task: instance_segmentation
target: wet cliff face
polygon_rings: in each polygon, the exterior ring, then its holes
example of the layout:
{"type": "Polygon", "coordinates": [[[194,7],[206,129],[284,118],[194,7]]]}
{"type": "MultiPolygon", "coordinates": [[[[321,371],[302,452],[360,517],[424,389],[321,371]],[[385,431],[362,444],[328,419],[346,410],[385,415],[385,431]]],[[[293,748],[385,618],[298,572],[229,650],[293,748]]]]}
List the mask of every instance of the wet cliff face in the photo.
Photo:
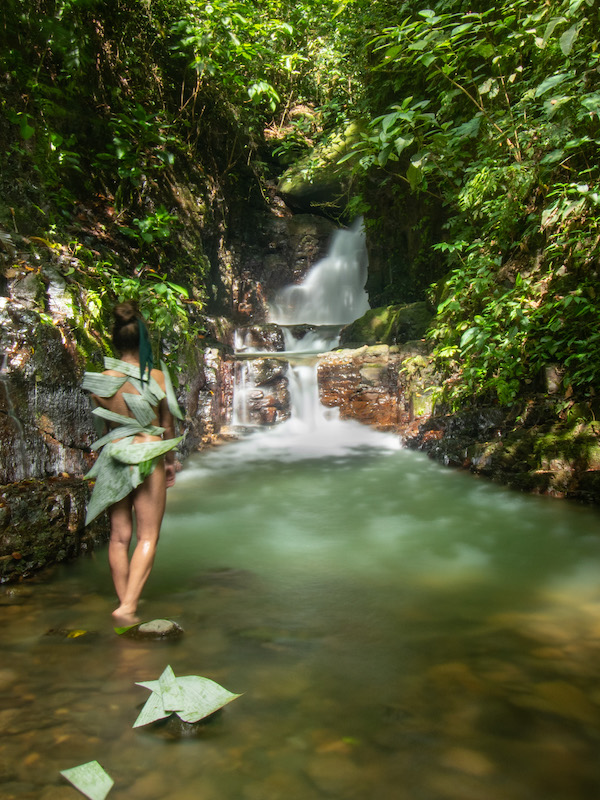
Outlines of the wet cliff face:
{"type": "Polygon", "coordinates": [[[109,532],[106,514],[99,518],[89,526],[84,527],[89,488],[84,481],[58,478],[41,481],[28,480],[0,488],[0,583],[16,580],[30,575],[47,565],[75,557],[90,551],[100,542],[107,540],[109,532]]]}
{"type": "Polygon", "coordinates": [[[0,298],[1,349],[3,362],[0,377],[0,445],[3,458],[0,467],[0,485],[26,479],[59,476],[64,473],[81,476],[92,464],[88,448],[94,437],[88,398],[79,386],[81,368],[78,364],[76,354],[59,327],[44,321],[38,312],[27,308],[14,299],[0,298]]]}

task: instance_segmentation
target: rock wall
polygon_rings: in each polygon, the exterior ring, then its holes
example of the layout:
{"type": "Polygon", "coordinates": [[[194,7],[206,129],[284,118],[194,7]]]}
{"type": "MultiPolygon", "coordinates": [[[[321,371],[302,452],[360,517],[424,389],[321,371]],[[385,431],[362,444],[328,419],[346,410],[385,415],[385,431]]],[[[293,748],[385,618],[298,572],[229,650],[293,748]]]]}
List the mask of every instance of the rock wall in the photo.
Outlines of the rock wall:
{"type": "Polygon", "coordinates": [[[341,419],[354,419],[383,431],[394,431],[403,436],[431,413],[429,378],[426,355],[427,348],[424,342],[418,340],[400,345],[379,345],[337,350],[321,357],[317,369],[320,399],[325,406],[339,408],[341,419]]]}
{"type": "Polygon", "coordinates": [[[571,499],[592,504],[600,504],[600,428],[591,415],[581,408],[577,414],[557,420],[555,409],[546,396],[531,398],[519,408],[489,407],[448,415],[434,413],[431,394],[439,380],[428,357],[425,341],[418,341],[397,345],[379,345],[337,350],[320,358],[318,369],[320,396],[325,406],[338,407],[342,418],[353,419],[381,430],[397,432],[406,447],[422,451],[446,466],[465,470],[522,491],[571,499]]]}
{"type": "Polygon", "coordinates": [[[18,481],[70,474],[82,476],[92,464],[89,447],[95,437],[90,413],[89,400],[80,387],[80,372],[72,343],[68,343],[60,327],[47,323],[39,313],[3,296],[0,303],[2,369],[0,375],[0,485],[18,481]]]}
{"type": "Polygon", "coordinates": [[[108,521],[105,514],[90,525],[84,527],[89,488],[83,480],[52,478],[44,481],[27,480],[0,488],[0,584],[25,577],[50,564],[70,559],[92,550],[100,543],[108,540],[109,530],[108,521]]]}
{"type": "Polygon", "coordinates": [[[555,410],[550,407],[547,398],[530,399],[523,407],[515,408],[490,407],[451,415],[430,416],[416,429],[408,432],[405,438],[405,446],[425,452],[432,458],[448,466],[464,469],[521,491],[567,498],[591,504],[600,504],[600,432],[595,422],[577,417],[556,420],[555,410]]]}

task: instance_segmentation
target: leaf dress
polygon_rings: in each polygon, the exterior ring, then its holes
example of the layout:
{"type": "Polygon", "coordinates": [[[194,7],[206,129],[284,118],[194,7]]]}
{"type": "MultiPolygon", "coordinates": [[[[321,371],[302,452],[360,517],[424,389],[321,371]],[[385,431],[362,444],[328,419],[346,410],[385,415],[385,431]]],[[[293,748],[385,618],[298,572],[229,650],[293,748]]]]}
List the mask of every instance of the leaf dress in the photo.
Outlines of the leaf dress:
{"type": "Polygon", "coordinates": [[[166,429],[152,424],[156,416],[156,407],[166,397],[169,410],[174,417],[183,419],[166,366],[161,360],[161,367],[165,380],[165,392],[149,373],[148,380],[140,380],[140,366],[105,356],[104,361],[105,369],[121,372],[124,376],[114,376],[90,372],[84,373],[83,388],[102,398],[112,397],[128,381],[138,393],[123,392],[122,396],[133,416],[126,416],[98,406],[92,412],[96,418],[115,425],[109,432],[92,444],[92,449],[101,451],[94,465],[84,478],[96,480],[88,506],[85,525],[88,524],[107,508],[127,496],[152,473],[161,456],[173,449],[183,440],[184,436],[158,441],[136,442],[135,438],[141,434],[160,437],[166,429]]]}

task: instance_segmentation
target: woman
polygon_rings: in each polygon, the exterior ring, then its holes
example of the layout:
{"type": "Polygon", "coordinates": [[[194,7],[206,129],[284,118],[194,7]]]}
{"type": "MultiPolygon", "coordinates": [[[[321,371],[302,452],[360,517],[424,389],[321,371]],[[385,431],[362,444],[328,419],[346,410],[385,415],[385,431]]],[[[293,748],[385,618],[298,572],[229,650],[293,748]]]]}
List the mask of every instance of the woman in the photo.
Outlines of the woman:
{"type": "Polygon", "coordinates": [[[85,373],[83,387],[92,393],[95,417],[104,421],[105,435],[92,445],[92,449],[101,451],[95,464],[85,478],[96,479],[87,512],[86,525],[107,507],[110,519],[109,563],[119,603],[112,616],[121,624],[133,624],[139,620],[136,616],[138,601],[153,564],[166,501],[166,489],[175,483],[174,449],[183,437],[175,438],[174,417],[182,418],[165,365],[161,362],[162,370],[153,369],[152,354],[145,325],[135,304],[131,302],[123,302],[116,306],[112,341],[121,359],[104,358],[105,371],[101,373],[85,373]],[[129,548],[132,537],[134,514],[136,522],[136,547],[129,561],[129,548]]]}

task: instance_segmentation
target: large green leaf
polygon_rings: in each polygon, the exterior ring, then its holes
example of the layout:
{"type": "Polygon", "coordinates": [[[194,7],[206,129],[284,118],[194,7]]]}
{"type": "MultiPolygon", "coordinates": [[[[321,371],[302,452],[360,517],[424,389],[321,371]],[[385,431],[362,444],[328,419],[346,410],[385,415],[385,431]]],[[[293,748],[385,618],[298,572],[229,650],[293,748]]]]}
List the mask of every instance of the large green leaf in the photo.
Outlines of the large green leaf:
{"type": "Polygon", "coordinates": [[[568,56],[571,52],[575,41],[579,33],[581,25],[580,23],[576,23],[563,33],[559,40],[561,49],[564,55],[568,56]]]}
{"type": "Polygon", "coordinates": [[[535,90],[535,96],[539,97],[565,81],[569,77],[569,73],[557,73],[545,79],[535,90]]]}
{"type": "Polygon", "coordinates": [[[136,683],[150,690],[151,694],[132,727],[137,728],[167,717],[174,713],[184,721],[190,723],[197,722],[215,712],[241,695],[230,692],[212,680],[198,676],[185,676],[176,678],[170,666],[168,665],[158,680],[136,683]]]}

